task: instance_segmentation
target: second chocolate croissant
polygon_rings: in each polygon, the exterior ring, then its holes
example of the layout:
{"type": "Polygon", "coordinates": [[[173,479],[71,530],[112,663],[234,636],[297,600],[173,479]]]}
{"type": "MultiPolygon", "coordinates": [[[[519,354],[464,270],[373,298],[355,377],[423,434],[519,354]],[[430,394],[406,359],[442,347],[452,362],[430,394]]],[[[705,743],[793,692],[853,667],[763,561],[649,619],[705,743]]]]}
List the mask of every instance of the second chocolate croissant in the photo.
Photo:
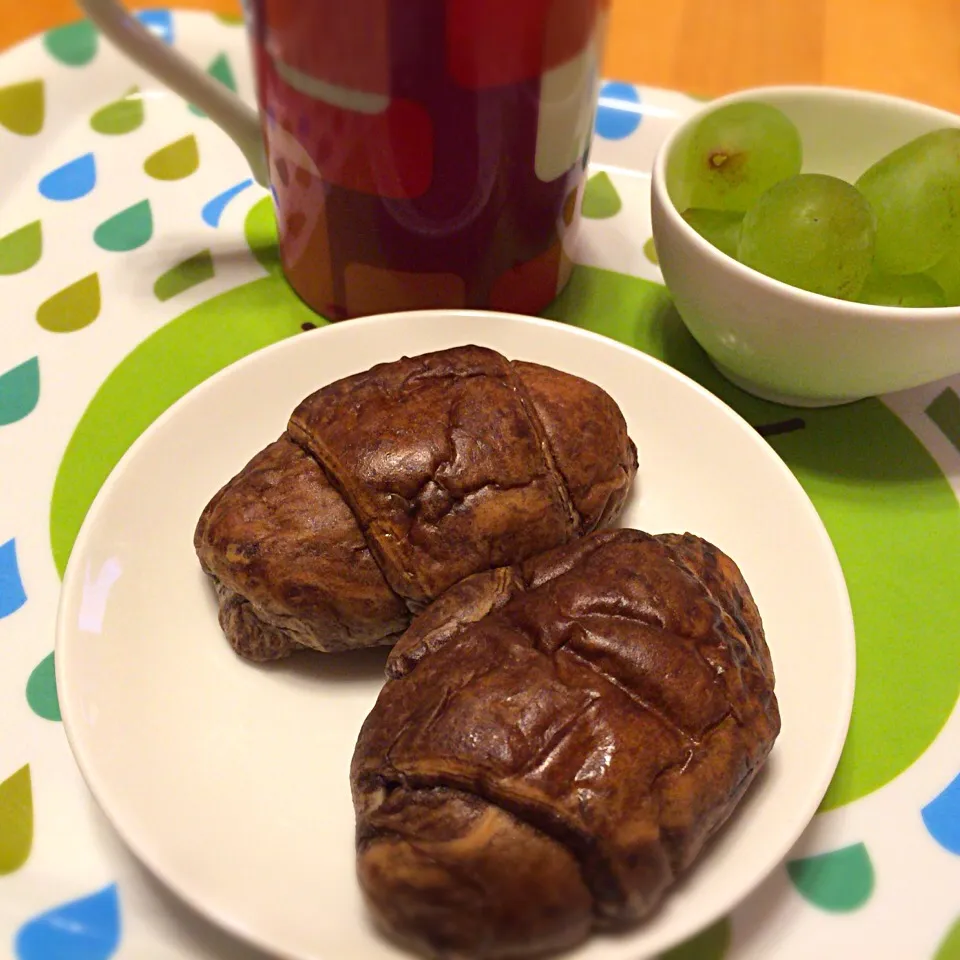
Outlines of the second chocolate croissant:
{"type": "Polygon", "coordinates": [[[637,469],[637,453],[617,403],[597,385],[549,367],[507,359],[489,348],[464,346],[379,365],[321,388],[299,403],[282,436],[259,453],[211,499],[198,521],[193,542],[203,570],[212,578],[219,598],[221,627],[238,654],[256,660],[276,659],[303,648],[333,651],[388,643],[407,627],[413,614],[467,575],[513,563],[586,534],[618,517],[637,469]]]}
{"type": "Polygon", "coordinates": [[[388,679],[359,735],[351,767],[359,882],[374,918],[385,932],[425,956],[463,960],[518,960],[572,947],[594,929],[624,927],[649,915],[731,814],[766,761],[781,728],[774,673],[759,611],[736,563],[713,545],[693,535],[652,535],[624,529],[598,532],[507,569],[488,571],[463,580],[419,616],[389,654],[388,679]]]}

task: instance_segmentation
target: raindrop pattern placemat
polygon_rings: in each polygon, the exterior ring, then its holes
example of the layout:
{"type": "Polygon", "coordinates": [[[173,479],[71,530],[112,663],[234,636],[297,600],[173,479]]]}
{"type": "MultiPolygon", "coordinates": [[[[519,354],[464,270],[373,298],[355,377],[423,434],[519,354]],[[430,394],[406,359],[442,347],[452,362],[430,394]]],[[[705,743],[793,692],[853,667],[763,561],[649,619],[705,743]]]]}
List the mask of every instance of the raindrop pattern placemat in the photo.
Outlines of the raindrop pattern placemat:
{"type": "MultiPolygon", "coordinates": [[[[60,578],[86,511],[110,470],[140,433],[179,397],[224,366],[260,347],[324,323],[301,304],[279,275],[271,198],[252,181],[238,151],[198,109],[165,92],[108,46],[89,23],[78,21],[23,44],[0,57],[0,454],[3,481],[0,502],[0,944],[17,960],[260,956],[192,914],[158,885],[122,846],[82,785],[59,722],[52,647],[60,578]]],[[[546,315],[608,335],[659,357],[701,382],[747,418],[789,464],[821,513],[844,567],[857,624],[858,680],[853,718],[843,758],[817,816],[783,865],[733,913],[667,954],[673,960],[805,960],[812,956],[907,960],[960,960],[960,378],[835,409],[797,410],[754,399],[721,379],[686,331],[663,288],[649,231],[649,172],[658,144],[696,102],[684,95],[609,81],[602,87],[578,259],[570,286],[546,315]]],[[[237,19],[154,9],[137,15],[151,31],[201,64],[221,83],[253,99],[245,38],[237,19]]],[[[111,570],[104,567],[95,594],[109,591],[111,570]]]]}

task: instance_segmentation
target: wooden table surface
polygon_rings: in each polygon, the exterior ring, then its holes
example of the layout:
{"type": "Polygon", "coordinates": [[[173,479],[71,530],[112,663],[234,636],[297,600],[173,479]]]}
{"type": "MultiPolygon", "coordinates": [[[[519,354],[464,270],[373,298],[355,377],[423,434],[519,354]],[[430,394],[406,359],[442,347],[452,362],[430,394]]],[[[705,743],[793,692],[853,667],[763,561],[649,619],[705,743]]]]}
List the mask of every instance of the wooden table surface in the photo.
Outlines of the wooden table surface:
{"type": "MultiPolygon", "coordinates": [[[[711,95],[753,85],[788,82],[823,83],[892,92],[960,112],[960,0],[658,0],[614,0],[604,73],[609,77],[711,95]]],[[[0,0],[0,49],[54,25],[76,19],[80,14],[73,0],[0,0]]],[[[172,6],[237,12],[239,0],[173,0],[172,6]]],[[[159,0],[146,0],[141,6],[160,6],[159,0]]]]}

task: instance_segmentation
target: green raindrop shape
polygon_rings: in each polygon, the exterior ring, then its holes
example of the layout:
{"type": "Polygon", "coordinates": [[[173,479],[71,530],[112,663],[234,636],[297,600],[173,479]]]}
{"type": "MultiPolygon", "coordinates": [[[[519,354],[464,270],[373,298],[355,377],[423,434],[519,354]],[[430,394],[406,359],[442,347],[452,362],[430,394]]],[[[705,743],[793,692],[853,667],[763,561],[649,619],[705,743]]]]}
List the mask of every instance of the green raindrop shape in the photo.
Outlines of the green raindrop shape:
{"type": "Polygon", "coordinates": [[[731,930],[729,920],[724,918],[703,930],[696,935],[662,954],[658,960],[723,960],[729,948],[731,940],[731,930]]]}
{"type": "Polygon", "coordinates": [[[850,912],[860,908],[867,902],[874,888],[874,869],[867,850],[863,843],[857,843],[834,851],[802,859],[788,861],[787,866],[788,874],[799,893],[810,903],[828,912],[850,912]]]}
{"type": "Polygon", "coordinates": [[[939,945],[933,960],[960,960],[960,916],[958,916],[949,930],[939,945]]]}
{"type": "Polygon", "coordinates": [[[581,208],[582,216],[592,219],[604,219],[612,217],[622,209],[622,201],[612,181],[606,172],[599,172],[589,179],[586,185],[581,208]]]}
{"type": "Polygon", "coordinates": [[[10,874],[20,868],[29,857],[33,839],[33,810],[31,781],[29,764],[26,764],[0,784],[0,875],[10,874]]]}
{"type": "Polygon", "coordinates": [[[159,277],[154,285],[154,293],[158,300],[165,301],[213,277],[214,273],[214,267],[211,252],[207,249],[179,263],[159,277]]]}
{"type": "Polygon", "coordinates": [[[45,90],[43,80],[37,79],[7,86],[0,89],[0,125],[14,133],[25,136],[37,135],[43,127],[45,112],[45,90]]]}
{"type": "Polygon", "coordinates": [[[73,332],[87,326],[95,320],[99,314],[101,305],[101,295],[99,279],[97,273],[92,273],[55,294],[42,303],[38,308],[36,316],[37,322],[43,329],[56,333],[73,332]]]}
{"type": "Polygon", "coordinates": [[[243,25],[244,19],[241,14],[229,13],[216,13],[215,17],[221,22],[228,25],[235,26],[243,25]]]}
{"type": "Polygon", "coordinates": [[[37,665],[31,673],[26,686],[26,699],[31,709],[37,716],[50,721],[61,721],[61,715],[56,687],[54,653],[51,652],[37,665]]]}
{"type": "Polygon", "coordinates": [[[144,163],[144,171],[154,179],[171,181],[182,179],[195,172],[199,164],[199,156],[196,138],[191,134],[165,146],[149,156],[144,163]]]}
{"type": "Polygon", "coordinates": [[[211,64],[207,71],[210,76],[217,80],[233,92],[236,92],[237,87],[234,75],[228,59],[226,53],[220,53],[211,64]]]}
{"type": "Polygon", "coordinates": [[[117,100],[107,104],[96,111],[89,120],[93,130],[101,134],[114,136],[128,133],[140,127],[144,120],[144,103],[138,87],[134,86],[117,100]]]}
{"type": "MultiPolygon", "coordinates": [[[[211,63],[207,70],[208,74],[232,91],[236,93],[237,87],[235,78],[226,53],[220,53],[211,63]]],[[[206,113],[194,104],[190,104],[189,108],[191,112],[200,117],[205,117],[206,113]]]]}
{"type": "Polygon", "coordinates": [[[643,244],[643,252],[649,262],[655,265],[659,265],[659,260],[653,236],[651,237],[643,244]]]}
{"type": "Polygon", "coordinates": [[[98,226],[94,232],[94,242],[103,249],[112,252],[127,252],[138,248],[148,242],[152,235],[153,225],[151,208],[148,200],[143,200],[121,211],[98,226]]]}
{"type": "Polygon", "coordinates": [[[37,263],[42,253],[42,235],[41,222],[36,220],[0,238],[0,275],[14,275],[25,271],[37,263]]]}
{"type": "Polygon", "coordinates": [[[81,20],[76,22],[63,25],[50,30],[44,36],[44,45],[49,54],[58,61],[69,66],[79,67],[89,63],[96,54],[98,42],[97,30],[90,20],[81,20]]]}
{"type": "Polygon", "coordinates": [[[0,375],[0,426],[11,424],[23,419],[36,407],[40,392],[39,359],[35,356],[0,375]]]}

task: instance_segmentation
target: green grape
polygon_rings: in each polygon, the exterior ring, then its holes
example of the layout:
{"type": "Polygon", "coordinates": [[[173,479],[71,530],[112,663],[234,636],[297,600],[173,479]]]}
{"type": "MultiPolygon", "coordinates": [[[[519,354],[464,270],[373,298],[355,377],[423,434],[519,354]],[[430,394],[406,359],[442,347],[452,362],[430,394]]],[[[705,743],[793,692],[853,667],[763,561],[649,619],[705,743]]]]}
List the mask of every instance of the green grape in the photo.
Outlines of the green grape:
{"type": "Polygon", "coordinates": [[[945,294],[935,280],[923,274],[899,275],[872,273],[867,279],[857,299],[862,303],[874,305],[909,308],[922,307],[942,307],[946,305],[945,294]]]}
{"type": "Polygon", "coordinates": [[[816,293],[844,299],[855,299],[871,270],[875,237],[875,218],[868,202],[852,185],[834,177],[818,174],[802,174],[777,184],[765,193],[748,211],[742,225],[738,257],[746,265],[783,282],[816,293]]]}
{"type": "Polygon", "coordinates": [[[680,210],[692,207],[745,212],[769,187],[800,172],[802,161],[802,145],[798,129],[780,110],[765,104],[753,102],[739,102],[722,107],[705,115],[691,131],[685,142],[677,144],[670,194],[680,210]]]}
{"type": "Polygon", "coordinates": [[[947,306],[960,306],[960,243],[956,243],[945,256],[926,272],[943,289],[947,306]]]}
{"type": "Polygon", "coordinates": [[[925,272],[942,258],[949,248],[960,241],[960,128],[933,131],[905,144],[876,163],[859,178],[857,186],[869,201],[877,216],[876,267],[884,273],[905,274],[925,272]]]}
{"type": "Polygon", "coordinates": [[[700,235],[719,250],[736,260],[743,216],[741,212],[713,210],[701,208],[689,208],[682,215],[683,219],[700,235]]]}

